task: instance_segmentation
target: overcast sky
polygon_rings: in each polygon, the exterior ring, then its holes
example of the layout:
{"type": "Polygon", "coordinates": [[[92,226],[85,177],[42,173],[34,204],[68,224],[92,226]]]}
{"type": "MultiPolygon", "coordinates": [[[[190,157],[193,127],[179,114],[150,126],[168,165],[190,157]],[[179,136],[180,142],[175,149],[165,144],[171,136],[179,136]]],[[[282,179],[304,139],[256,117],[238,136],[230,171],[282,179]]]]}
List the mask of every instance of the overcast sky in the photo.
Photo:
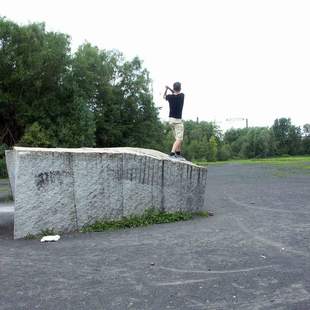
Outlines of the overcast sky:
{"type": "Polygon", "coordinates": [[[71,36],[73,50],[86,41],[103,49],[119,49],[128,59],[137,56],[144,61],[144,66],[149,70],[153,81],[155,106],[162,107],[160,117],[167,120],[168,109],[166,103],[162,98],[165,84],[172,85],[174,81],[180,81],[186,96],[183,118],[215,121],[223,128],[233,126],[241,126],[246,123],[238,121],[225,122],[227,118],[248,118],[250,126],[271,126],[275,118],[290,117],[296,126],[310,122],[310,0],[215,0],[211,1],[203,0],[161,0],[91,0],[85,1],[61,0],[19,0],[0,0],[0,15],[19,23],[38,22],[45,22],[47,30],[63,32],[71,36]]]}

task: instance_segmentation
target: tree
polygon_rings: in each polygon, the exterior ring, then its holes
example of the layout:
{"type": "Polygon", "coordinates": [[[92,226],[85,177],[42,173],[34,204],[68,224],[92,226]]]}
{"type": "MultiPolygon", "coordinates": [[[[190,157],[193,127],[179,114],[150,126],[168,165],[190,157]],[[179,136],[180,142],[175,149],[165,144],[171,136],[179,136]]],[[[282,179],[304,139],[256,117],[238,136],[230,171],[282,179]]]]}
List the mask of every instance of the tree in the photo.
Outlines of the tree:
{"type": "Polygon", "coordinates": [[[302,139],[301,128],[293,125],[292,125],[289,127],[287,140],[288,154],[291,155],[297,155],[301,153],[302,145],[301,143],[302,139]]]}
{"type": "Polygon", "coordinates": [[[184,124],[185,129],[184,132],[184,137],[183,150],[185,157],[191,160],[196,159],[200,160],[204,160],[208,158],[214,158],[213,154],[214,140],[217,146],[221,140],[221,132],[219,128],[215,123],[203,121],[198,123],[193,121],[185,121],[184,124]],[[213,136],[212,145],[212,149],[210,154],[210,140],[213,136]]]}
{"type": "Polygon", "coordinates": [[[33,24],[21,26],[0,17],[0,135],[8,131],[13,133],[13,139],[5,137],[5,143],[12,145],[12,141],[19,141],[24,135],[26,129],[28,138],[30,127],[32,134],[35,127],[31,127],[34,123],[39,126],[41,132],[48,133],[54,146],[72,147],[89,146],[131,146],[160,147],[163,134],[163,127],[158,118],[158,111],[154,104],[151,92],[151,82],[148,71],[142,66],[141,60],[137,57],[130,61],[125,60],[122,54],[117,51],[100,50],[89,43],[80,46],[75,54],[71,56],[69,36],[61,33],[45,32],[45,24],[33,24]]]}
{"type": "Polygon", "coordinates": [[[208,146],[207,160],[211,162],[213,162],[217,160],[217,152],[218,150],[217,145],[217,141],[215,137],[213,136],[212,136],[209,141],[208,146]]]}
{"type": "Polygon", "coordinates": [[[63,34],[51,32],[45,32],[45,24],[32,24],[25,26],[19,26],[3,18],[0,18],[0,108],[0,131],[4,127],[9,128],[17,142],[23,134],[26,127],[36,121],[40,122],[43,127],[48,128],[54,123],[58,116],[59,97],[59,90],[70,63],[70,46],[69,37],[63,34]]]}
{"type": "Polygon", "coordinates": [[[44,129],[36,122],[26,129],[25,133],[21,139],[19,143],[20,146],[25,146],[29,147],[33,146],[42,147],[51,147],[55,146],[55,141],[51,134],[44,129]]]}
{"type": "Polygon", "coordinates": [[[217,159],[221,161],[225,161],[231,158],[232,158],[232,153],[231,148],[229,144],[221,144],[218,150],[217,159]]]}
{"type": "Polygon", "coordinates": [[[309,136],[310,134],[310,124],[308,123],[304,125],[303,128],[303,135],[305,136],[309,136]]]}
{"type": "Polygon", "coordinates": [[[277,155],[288,154],[289,149],[288,146],[288,141],[289,129],[291,125],[291,120],[288,118],[281,118],[275,120],[273,125],[272,128],[274,135],[276,143],[276,153],[277,155]]]}
{"type": "Polygon", "coordinates": [[[88,43],[79,48],[73,59],[73,72],[74,80],[77,81],[78,87],[81,91],[80,95],[87,103],[90,110],[94,112],[96,127],[96,145],[101,146],[134,146],[155,147],[160,144],[163,131],[163,127],[158,118],[158,111],[153,102],[150,86],[151,82],[148,71],[142,67],[142,62],[136,57],[130,61],[126,61],[120,52],[100,50],[88,43]]]}

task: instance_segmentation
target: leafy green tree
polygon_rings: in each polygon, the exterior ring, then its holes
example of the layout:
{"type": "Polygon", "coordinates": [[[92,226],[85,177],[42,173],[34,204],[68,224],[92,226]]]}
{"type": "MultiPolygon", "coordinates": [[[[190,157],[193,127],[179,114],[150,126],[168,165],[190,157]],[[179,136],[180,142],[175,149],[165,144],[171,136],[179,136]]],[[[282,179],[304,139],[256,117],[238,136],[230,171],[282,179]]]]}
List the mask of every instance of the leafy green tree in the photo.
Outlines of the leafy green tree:
{"type": "Polygon", "coordinates": [[[243,142],[244,144],[245,137],[248,132],[248,128],[242,129],[232,129],[234,128],[230,129],[225,132],[223,140],[224,144],[226,144],[230,145],[231,150],[231,154],[233,158],[243,157],[247,155],[242,154],[244,153],[245,146],[243,146],[243,150],[241,152],[242,146],[243,142]]]}
{"type": "Polygon", "coordinates": [[[213,162],[217,160],[217,154],[218,150],[217,143],[218,145],[216,138],[213,136],[212,136],[209,141],[208,146],[207,160],[211,162],[213,162]]]}
{"type": "Polygon", "coordinates": [[[276,142],[276,151],[277,155],[288,154],[289,149],[288,146],[288,141],[289,129],[291,125],[291,120],[288,118],[281,118],[275,120],[273,125],[272,128],[276,142]]]}
{"type": "MultiPolygon", "coordinates": [[[[56,146],[68,146],[72,147],[87,146],[129,146],[160,147],[163,135],[163,126],[158,119],[158,111],[154,104],[151,92],[151,82],[148,71],[142,66],[142,62],[137,57],[130,61],[126,61],[120,52],[100,50],[88,43],[81,46],[74,55],[71,55],[69,37],[63,33],[46,32],[44,24],[32,24],[25,26],[20,26],[1,17],[0,27],[0,134],[9,130],[13,133],[14,141],[19,141],[33,124],[37,123],[41,130],[48,133],[48,137],[53,137],[52,144],[56,146]]],[[[7,137],[7,143],[11,143],[7,137]]]]}
{"type": "Polygon", "coordinates": [[[36,122],[26,129],[25,133],[19,143],[20,146],[25,146],[29,147],[33,146],[42,147],[51,147],[55,146],[55,142],[54,137],[50,136],[52,135],[44,129],[36,122]]]}
{"type": "Polygon", "coordinates": [[[218,126],[212,122],[208,122],[204,121],[200,122],[196,122],[189,120],[191,121],[185,121],[184,124],[185,129],[184,133],[184,137],[183,150],[185,157],[191,160],[195,159],[201,160],[205,160],[209,157],[210,158],[214,158],[210,154],[210,147],[209,142],[211,138],[215,139],[217,146],[221,140],[221,132],[218,126]]]}
{"type": "Polygon", "coordinates": [[[289,127],[287,140],[288,152],[289,155],[297,155],[301,153],[302,151],[302,139],[301,128],[293,125],[292,125],[289,127]]]}
{"type": "Polygon", "coordinates": [[[47,128],[54,123],[58,116],[59,96],[59,90],[70,61],[70,46],[69,37],[63,34],[50,32],[46,33],[44,24],[32,24],[25,26],[19,26],[3,18],[0,18],[0,79],[1,83],[0,92],[0,122],[1,130],[6,127],[10,129],[16,141],[20,139],[24,132],[25,127],[41,119],[41,123],[47,128]]]}
{"type": "Polygon", "coordinates": [[[250,127],[252,128],[238,129],[231,129],[226,132],[224,136],[224,142],[232,147],[231,148],[232,156],[236,158],[246,158],[265,157],[274,155],[276,146],[275,145],[275,140],[273,132],[269,128],[261,127],[250,127]]]}
{"type": "Polygon", "coordinates": [[[310,124],[305,124],[303,127],[303,133],[301,149],[302,147],[302,153],[305,154],[310,154],[310,124]]]}
{"type": "Polygon", "coordinates": [[[297,127],[291,124],[291,120],[288,118],[279,118],[281,119],[276,119],[272,127],[272,128],[276,142],[276,153],[279,155],[286,154],[295,155],[301,153],[301,142],[302,136],[300,127],[297,127]]]}
{"type": "Polygon", "coordinates": [[[303,135],[306,136],[310,136],[310,124],[308,123],[304,125],[303,128],[303,135]]]}
{"type": "Polygon", "coordinates": [[[231,148],[229,144],[221,144],[218,150],[217,159],[221,161],[225,161],[231,158],[232,158],[232,152],[231,148]]]}
{"type": "Polygon", "coordinates": [[[0,178],[7,178],[8,175],[7,172],[5,157],[5,150],[9,149],[7,148],[9,147],[5,144],[0,144],[0,178]]]}
{"type": "Polygon", "coordinates": [[[150,84],[151,82],[148,71],[142,67],[142,63],[137,57],[130,61],[126,61],[120,52],[114,51],[104,51],[92,46],[88,43],[79,48],[73,59],[73,72],[74,80],[77,81],[78,87],[81,91],[79,96],[86,100],[89,109],[94,112],[94,116],[96,125],[96,146],[134,146],[155,147],[160,144],[163,131],[163,127],[158,118],[158,111],[155,107],[151,93],[150,84]]]}

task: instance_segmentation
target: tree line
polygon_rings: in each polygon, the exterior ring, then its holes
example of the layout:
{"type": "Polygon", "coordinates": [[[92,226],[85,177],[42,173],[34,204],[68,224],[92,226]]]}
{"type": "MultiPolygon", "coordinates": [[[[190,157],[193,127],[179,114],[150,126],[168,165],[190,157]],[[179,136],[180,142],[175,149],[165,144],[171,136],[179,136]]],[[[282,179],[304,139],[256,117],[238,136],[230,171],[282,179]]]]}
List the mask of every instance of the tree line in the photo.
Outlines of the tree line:
{"type": "Polygon", "coordinates": [[[290,118],[280,118],[275,120],[271,127],[254,127],[234,129],[230,129],[224,132],[215,123],[209,122],[203,122],[185,121],[185,127],[184,150],[186,157],[192,160],[203,160],[212,161],[234,159],[263,158],[276,156],[295,155],[303,155],[310,154],[310,124],[306,124],[301,128],[292,124],[290,118]]]}
{"type": "MultiPolygon", "coordinates": [[[[152,96],[152,82],[148,71],[138,57],[127,60],[119,50],[103,50],[89,43],[82,44],[73,54],[69,36],[62,33],[46,31],[44,23],[34,23],[26,25],[19,25],[0,16],[0,173],[5,170],[3,160],[5,149],[14,145],[52,147],[108,147],[127,146],[151,148],[169,152],[173,138],[168,124],[160,122],[158,109],[155,105],[152,96]]],[[[285,154],[310,154],[309,125],[305,125],[303,129],[294,126],[289,119],[277,119],[271,128],[231,129],[223,134],[220,128],[212,122],[204,122],[185,121],[184,156],[191,160],[223,160],[239,157],[245,158],[262,157],[285,154]]]]}
{"type": "Polygon", "coordinates": [[[3,143],[11,146],[13,142],[25,145],[36,143],[41,146],[53,147],[106,146],[119,146],[123,145],[155,147],[160,138],[157,133],[161,126],[158,116],[158,111],[153,102],[151,84],[149,73],[143,66],[141,60],[137,57],[129,61],[117,50],[101,50],[89,43],[82,44],[75,53],[71,53],[69,36],[63,33],[47,32],[44,24],[37,23],[21,26],[0,17],[0,133],[8,133],[2,139],[3,143]]]}

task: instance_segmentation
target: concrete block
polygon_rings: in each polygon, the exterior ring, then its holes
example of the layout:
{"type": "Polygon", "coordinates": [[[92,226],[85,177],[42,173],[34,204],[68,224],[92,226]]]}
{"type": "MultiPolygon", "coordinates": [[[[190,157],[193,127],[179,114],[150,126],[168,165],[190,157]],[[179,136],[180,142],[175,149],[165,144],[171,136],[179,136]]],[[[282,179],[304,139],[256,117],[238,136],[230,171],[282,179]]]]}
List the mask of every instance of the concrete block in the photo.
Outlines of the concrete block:
{"type": "Polygon", "coordinates": [[[134,214],[142,214],[144,210],[152,207],[169,212],[181,210],[186,211],[197,211],[202,209],[204,204],[207,175],[207,169],[188,162],[171,160],[168,155],[154,150],[135,148],[96,148],[65,149],[27,148],[15,147],[13,151],[6,151],[6,158],[12,190],[15,202],[14,229],[14,238],[24,237],[28,234],[37,234],[46,229],[53,229],[57,232],[66,232],[79,230],[85,225],[90,224],[99,219],[116,219],[134,214]]]}

